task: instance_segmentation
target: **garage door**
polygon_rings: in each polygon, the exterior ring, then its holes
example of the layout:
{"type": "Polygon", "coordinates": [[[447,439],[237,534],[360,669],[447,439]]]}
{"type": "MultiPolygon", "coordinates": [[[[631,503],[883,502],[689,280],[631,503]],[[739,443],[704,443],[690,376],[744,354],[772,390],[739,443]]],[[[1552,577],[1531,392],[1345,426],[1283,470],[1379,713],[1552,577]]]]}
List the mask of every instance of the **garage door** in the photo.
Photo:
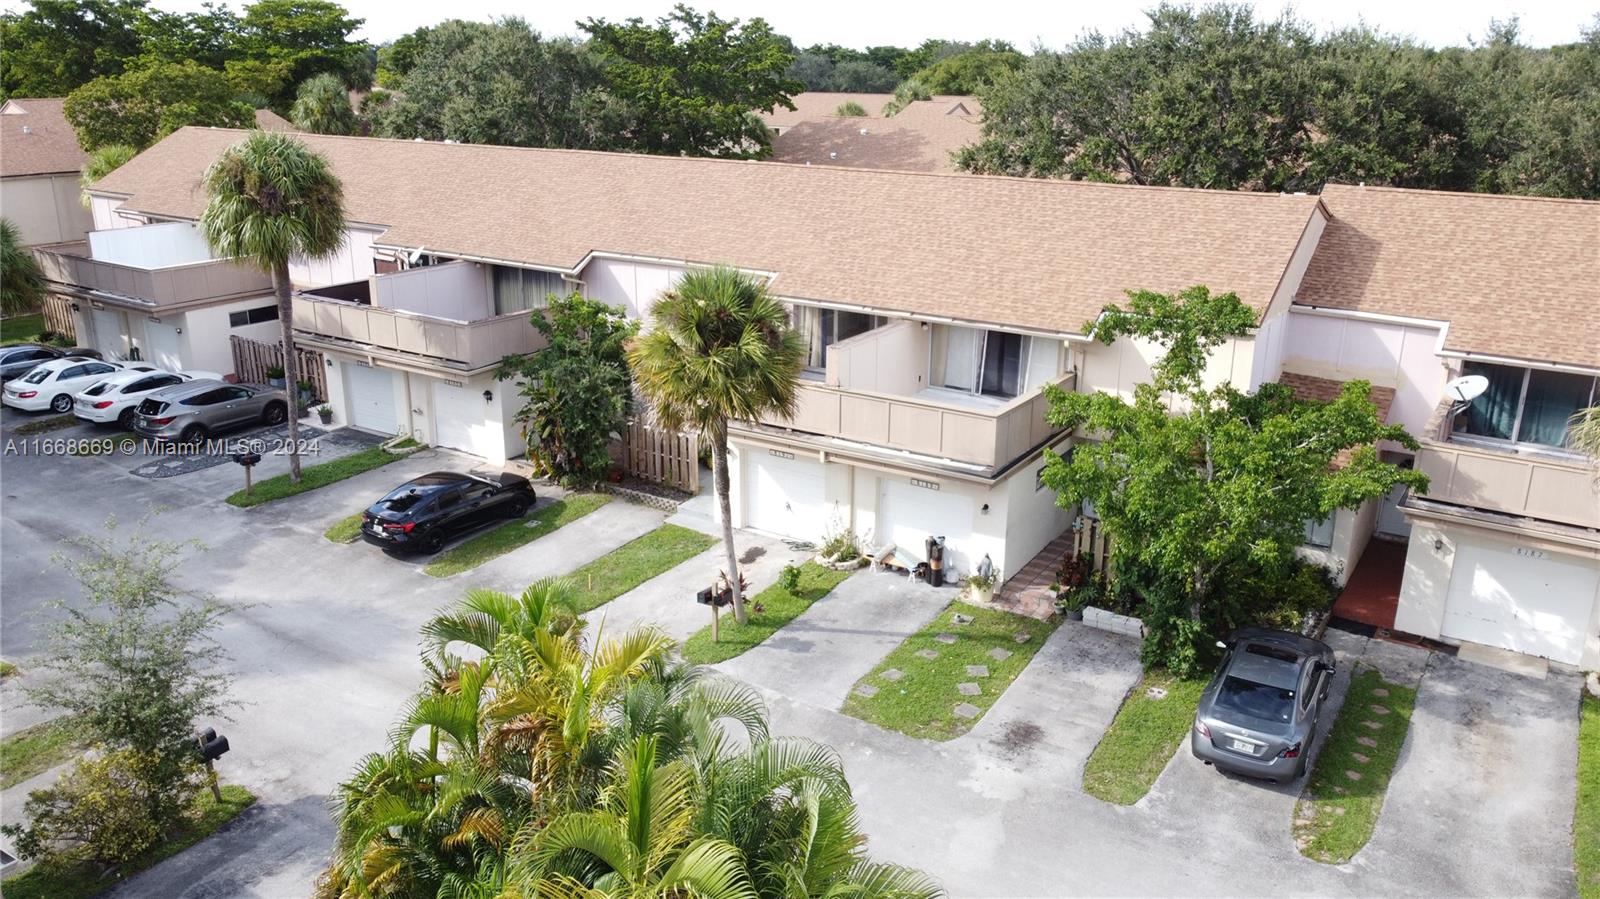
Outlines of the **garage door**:
{"type": "Polygon", "coordinates": [[[390,370],[348,363],[343,366],[345,391],[349,409],[349,420],[353,426],[380,434],[393,435],[399,433],[399,423],[395,400],[394,373],[390,370]]]}
{"type": "Polygon", "coordinates": [[[110,358],[120,359],[127,358],[129,350],[126,317],[122,311],[110,309],[91,309],[91,323],[94,333],[94,347],[110,358]]]}
{"type": "Polygon", "coordinates": [[[744,489],[748,523],[750,527],[799,540],[820,542],[829,526],[829,508],[825,501],[823,465],[816,460],[775,456],[764,450],[750,448],[745,451],[746,459],[744,489]]]}
{"type": "Polygon", "coordinates": [[[1579,663],[1600,576],[1596,563],[1544,550],[1462,543],[1457,546],[1441,631],[1443,636],[1512,650],[1572,664],[1579,663]]]}
{"type": "Polygon", "coordinates": [[[891,541],[897,548],[897,555],[908,555],[918,560],[925,560],[925,539],[930,536],[943,536],[946,541],[946,568],[958,572],[967,572],[974,563],[965,549],[971,541],[973,506],[971,499],[962,495],[917,486],[905,481],[880,478],[876,524],[870,541],[879,546],[891,541]]]}
{"type": "Polygon", "coordinates": [[[144,356],[146,360],[168,371],[180,371],[184,368],[180,353],[181,339],[174,324],[147,322],[145,328],[146,345],[144,356]]]}
{"type": "Polygon", "coordinates": [[[500,430],[500,425],[490,420],[486,414],[488,408],[481,391],[451,385],[441,381],[433,381],[433,407],[435,418],[435,444],[484,457],[496,455],[498,451],[493,444],[500,430]]]}

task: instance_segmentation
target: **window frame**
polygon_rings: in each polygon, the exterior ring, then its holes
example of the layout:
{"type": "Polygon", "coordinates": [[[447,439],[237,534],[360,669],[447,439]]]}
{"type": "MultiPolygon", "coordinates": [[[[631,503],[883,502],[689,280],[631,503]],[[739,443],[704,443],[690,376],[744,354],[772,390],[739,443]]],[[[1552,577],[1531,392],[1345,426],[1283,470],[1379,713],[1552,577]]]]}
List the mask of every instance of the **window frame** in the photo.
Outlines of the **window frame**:
{"type": "MultiPolygon", "coordinates": [[[[1566,457],[1582,455],[1564,444],[1556,445],[1522,440],[1522,426],[1533,372],[1539,371],[1588,377],[1590,381],[1588,399],[1577,408],[1590,408],[1600,402],[1600,376],[1522,365],[1467,359],[1467,364],[1478,366],[1493,366],[1521,371],[1521,378],[1517,393],[1517,407],[1508,438],[1469,433],[1464,425],[1459,431],[1452,426],[1449,436],[1450,441],[1493,448],[1510,448],[1518,452],[1551,454],[1566,457]]],[[[1468,403],[1455,415],[1459,418],[1466,418],[1473,405],[1468,403]]],[[[1463,365],[1462,375],[1472,374],[1463,365]]]]}
{"type": "Polygon", "coordinates": [[[1321,550],[1331,550],[1337,527],[1337,509],[1322,519],[1306,519],[1304,523],[1305,531],[1302,545],[1311,548],[1321,550]],[[1326,525],[1327,543],[1314,543],[1315,535],[1326,525]]]}

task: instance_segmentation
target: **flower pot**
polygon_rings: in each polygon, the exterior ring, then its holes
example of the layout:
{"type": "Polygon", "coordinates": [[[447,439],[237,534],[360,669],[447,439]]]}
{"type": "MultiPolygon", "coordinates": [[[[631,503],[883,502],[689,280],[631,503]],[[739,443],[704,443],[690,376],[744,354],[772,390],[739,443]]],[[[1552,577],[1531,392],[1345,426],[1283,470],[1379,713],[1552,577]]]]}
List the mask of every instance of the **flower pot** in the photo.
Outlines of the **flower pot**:
{"type": "Polygon", "coordinates": [[[323,425],[327,425],[331,424],[333,418],[333,414],[331,410],[324,412],[320,411],[318,413],[320,421],[323,425]]]}
{"type": "Polygon", "coordinates": [[[995,591],[993,587],[986,588],[982,588],[974,586],[968,586],[969,601],[974,604],[983,605],[992,601],[995,591]]]}
{"type": "Polygon", "coordinates": [[[1065,619],[1069,621],[1083,621],[1083,614],[1082,610],[1076,609],[1067,609],[1062,611],[1065,619]]]}
{"type": "Polygon", "coordinates": [[[268,385],[277,389],[283,389],[286,385],[286,378],[280,377],[268,377],[268,385]]]}

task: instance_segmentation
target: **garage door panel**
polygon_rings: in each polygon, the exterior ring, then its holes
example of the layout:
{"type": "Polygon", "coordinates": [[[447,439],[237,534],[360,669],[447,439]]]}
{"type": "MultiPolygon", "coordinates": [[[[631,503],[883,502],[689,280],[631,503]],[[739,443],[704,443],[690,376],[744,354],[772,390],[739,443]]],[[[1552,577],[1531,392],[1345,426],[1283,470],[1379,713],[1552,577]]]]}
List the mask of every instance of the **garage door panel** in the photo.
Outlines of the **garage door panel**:
{"type": "Polygon", "coordinates": [[[399,430],[399,416],[395,405],[394,371],[346,362],[344,369],[345,390],[350,411],[350,421],[353,426],[381,434],[396,435],[399,430]]]}
{"type": "Polygon", "coordinates": [[[930,536],[943,536],[946,541],[946,569],[959,572],[969,571],[973,563],[966,549],[972,538],[973,503],[969,497],[915,486],[907,482],[884,479],[880,481],[876,525],[870,541],[877,546],[892,542],[898,549],[898,554],[925,562],[925,539],[930,536]]]}
{"type": "Polygon", "coordinates": [[[1579,663],[1600,576],[1600,567],[1588,561],[1539,550],[1518,552],[1516,548],[1462,543],[1457,547],[1441,630],[1444,637],[1508,649],[1571,664],[1579,663]]]}
{"type": "Polygon", "coordinates": [[[488,419],[484,411],[486,405],[481,393],[464,386],[458,386],[435,380],[433,388],[436,445],[486,457],[492,455],[493,448],[491,444],[497,433],[503,430],[499,423],[488,419]]]}
{"type": "Polygon", "coordinates": [[[747,463],[745,485],[747,520],[751,527],[800,540],[821,541],[829,525],[829,507],[825,500],[823,469],[820,462],[767,455],[753,455],[756,451],[749,451],[752,456],[747,463]]]}

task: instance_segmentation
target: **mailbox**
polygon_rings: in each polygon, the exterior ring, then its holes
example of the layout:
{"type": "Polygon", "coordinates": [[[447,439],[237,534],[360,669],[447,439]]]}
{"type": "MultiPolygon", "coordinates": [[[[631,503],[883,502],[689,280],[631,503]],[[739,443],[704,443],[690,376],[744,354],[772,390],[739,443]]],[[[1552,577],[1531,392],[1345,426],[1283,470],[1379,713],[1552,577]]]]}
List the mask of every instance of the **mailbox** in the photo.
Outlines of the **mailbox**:
{"type": "Polygon", "coordinates": [[[206,763],[213,762],[222,755],[228,752],[230,748],[228,739],[224,736],[218,735],[214,729],[208,727],[197,736],[197,742],[202,759],[206,763]]]}
{"type": "Polygon", "coordinates": [[[234,453],[232,456],[233,461],[242,466],[247,468],[251,467],[260,462],[262,454],[247,450],[243,452],[234,453]]]}
{"type": "Polygon", "coordinates": [[[704,605],[714,605],[721,608],[732,604],[732,588],[717,593],[710,588],[700,590],[697,594],[697,603],[704,605]]]}

